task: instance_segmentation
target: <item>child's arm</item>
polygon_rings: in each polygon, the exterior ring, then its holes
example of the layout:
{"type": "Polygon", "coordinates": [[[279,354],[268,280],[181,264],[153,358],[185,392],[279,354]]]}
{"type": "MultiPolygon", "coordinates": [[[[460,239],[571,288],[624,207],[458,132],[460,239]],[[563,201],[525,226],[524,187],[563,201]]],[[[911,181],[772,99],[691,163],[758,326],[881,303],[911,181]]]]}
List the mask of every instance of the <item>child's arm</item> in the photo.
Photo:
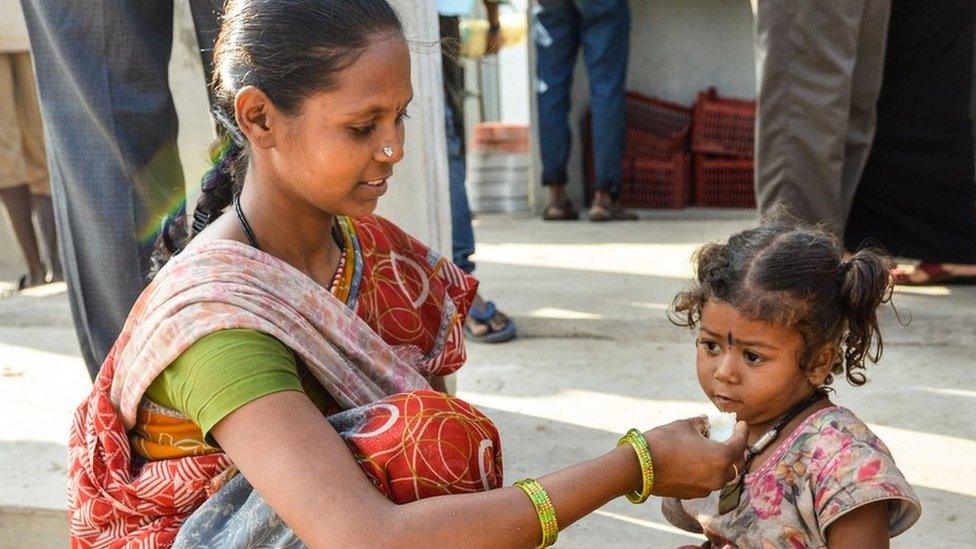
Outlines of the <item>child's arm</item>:
{"type": "Polygon", "coordinates": [[[673,525],[686,531],[697,533],[703,533],[703,529],[698,521],[684,510],[681,504],[681,500],[674,498],[664,498],[661,506],[664,517],[673,525]]]}
{"type": "Polygon", "coordinates": [[[889,500],[881,500],[854,509],[841,516],[827,528],[827,540],[829,549],[864,548],[877,549],[884,549],[889,547],[889,500]]]}

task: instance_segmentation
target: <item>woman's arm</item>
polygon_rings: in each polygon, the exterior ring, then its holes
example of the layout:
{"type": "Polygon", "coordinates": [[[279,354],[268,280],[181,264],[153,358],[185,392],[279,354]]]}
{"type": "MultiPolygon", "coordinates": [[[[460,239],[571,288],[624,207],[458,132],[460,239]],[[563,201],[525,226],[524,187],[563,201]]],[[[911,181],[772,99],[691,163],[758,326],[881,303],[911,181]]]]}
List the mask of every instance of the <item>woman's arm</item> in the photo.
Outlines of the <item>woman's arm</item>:
{"type": "MultiPolygon", "coordinates": [[[[403,505],[391,503],[371,484],[334,428],[301,392],[289,391],[264,396],[234,411],[212,429],[213,436],[253,486],[302,540],[312,547],[421,547],[444,546],[477,547],[535,547],[541,538],[539,520],[529,499],[520,489],[509,487],[480,493],[434,497],[403,505]]],[[[745,446],[745,432],[742,428],[726,445],[709,441],[701,435],[701,419],[675,422],[645,433],[653,455],[656,479],[654,494],[698,498],[719,487],[731,476],[731,464],[740,460],[745,446]]],[[[597,458],[538,478],[549,494],[563,528],[611,500],[640,487],[641,477],[635,451],[623,445],[597,458]]]]}
{"type": "Polygon", "coordinates": [[[829,549],[885,549],[889,547],[889,500],[881,500],[853,509],[840,517],[828,527],[826,532],[829,549]]]}

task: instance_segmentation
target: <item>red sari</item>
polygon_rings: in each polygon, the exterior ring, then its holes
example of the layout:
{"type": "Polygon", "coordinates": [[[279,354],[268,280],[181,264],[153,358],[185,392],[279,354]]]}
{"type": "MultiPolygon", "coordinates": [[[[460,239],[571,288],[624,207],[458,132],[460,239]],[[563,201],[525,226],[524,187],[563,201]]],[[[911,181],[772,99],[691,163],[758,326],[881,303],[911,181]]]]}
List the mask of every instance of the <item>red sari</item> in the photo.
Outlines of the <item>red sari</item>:
{"type": "Polygon", "coordinates": [[[184,520],[210,496],[234,470],[225,453],[134,463],[129,436],[143,392],[157,375],[193,342],[212,331],[237,327],[265,331],[293,349],[342,409],[364,407],[365,417],[355,432],[342,434],[364,472],[382,493],[398,504],[436,495],[487,490],[502,484],[501,446],[497,431],[489,419],[465,402],[429,390],[428,377],[454,372],[466,360],[461,326],[478,282],[383,218],[370,216],[354,221],[340,217],[346,253],[341,302],[292,267],[269,255],[234,241],[213,241],[189,248],[166,265],[137,301],[90,394],[76,412],[69,442],[69,513],[73,547],[115,547],[133,544],[148,547],[169,547],[184,520]]]}

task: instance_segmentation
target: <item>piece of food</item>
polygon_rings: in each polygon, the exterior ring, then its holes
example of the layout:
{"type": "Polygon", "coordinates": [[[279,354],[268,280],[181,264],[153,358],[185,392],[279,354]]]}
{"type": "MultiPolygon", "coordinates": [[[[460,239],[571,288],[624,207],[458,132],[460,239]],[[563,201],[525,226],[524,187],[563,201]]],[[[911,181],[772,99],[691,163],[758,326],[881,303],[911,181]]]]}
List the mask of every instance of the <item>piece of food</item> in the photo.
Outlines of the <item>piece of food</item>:
{"type": "Polygon", "coordinates": [[[737,420],[736,415],[732,413],[720,413],[716,414],[710,414],[708,417],[709,426],[707,435],[709,439],[716,441],[723,442],[732,437],[737,420]]]}

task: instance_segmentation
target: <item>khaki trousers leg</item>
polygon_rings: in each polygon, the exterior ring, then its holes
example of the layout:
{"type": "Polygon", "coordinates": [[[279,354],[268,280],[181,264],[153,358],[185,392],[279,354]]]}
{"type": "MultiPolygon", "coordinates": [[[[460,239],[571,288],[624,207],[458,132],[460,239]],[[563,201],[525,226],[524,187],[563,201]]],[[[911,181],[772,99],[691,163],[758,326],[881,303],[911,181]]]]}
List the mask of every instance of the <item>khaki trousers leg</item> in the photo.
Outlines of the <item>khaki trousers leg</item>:
{"type": "Polygon", "coordinates": [[[890,0],[757,0],[755,21],[755,42],[758,95],[756,143],[756,194],[761,215],[767,216],[779,208],[785,209],[805,223],[820,224],[837,235],[843,235],[845,222],[870,149],[876,123],[875,107],[881,87],[890,0]]]}

